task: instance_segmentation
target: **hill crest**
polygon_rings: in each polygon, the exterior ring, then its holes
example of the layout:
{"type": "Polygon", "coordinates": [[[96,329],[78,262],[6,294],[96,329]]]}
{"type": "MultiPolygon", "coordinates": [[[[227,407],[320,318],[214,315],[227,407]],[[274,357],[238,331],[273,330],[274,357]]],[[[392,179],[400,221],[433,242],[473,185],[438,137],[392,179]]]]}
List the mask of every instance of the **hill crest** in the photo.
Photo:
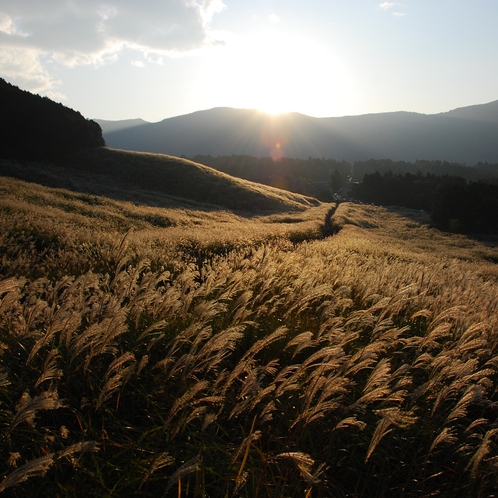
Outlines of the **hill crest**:
{"type": "Polygon", "coordinates": [[[174,204],[180,207],[193,206],[197,209],[217,210],[224,209],[244,213],[265,213],[295,211],[300,211],[319,204],[317,200],[311,197],[286,191],[234,177],[190,160],[166,155],[119,150],[102,147],[98,149],[81,151],[53,164],[33,162],[25,163],[9,160],[0,160],[0,175],[13,177],[51,187],[57,187],[117,199],[164,207],[174,204]]]}

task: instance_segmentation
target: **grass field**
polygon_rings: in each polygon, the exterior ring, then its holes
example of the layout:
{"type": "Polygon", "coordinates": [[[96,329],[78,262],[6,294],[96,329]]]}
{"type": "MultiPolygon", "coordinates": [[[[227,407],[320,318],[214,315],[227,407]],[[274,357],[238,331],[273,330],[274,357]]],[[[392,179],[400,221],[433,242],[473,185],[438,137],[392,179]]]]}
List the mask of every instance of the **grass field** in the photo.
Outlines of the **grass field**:
{"type": "Polygon", "coordinates": [[[494,244],[442,233],[428,226],[424,213],[342,203],[332,218],[338,234],[323,238],[322,226],[331,205],[302,205],[260,213],[211,209],[193,200],[171,199],[170,207],[149,207],[81,192],[49,188],[4,177],[0,179],[0,453],[1,491],[10,496],[336,497],[443,496],[493,497],[498,491],[498,375],[498,250],[494,244]]]}
{"type": "Polygon", "coordinates": [[[227,209],[247,214],[251,213],[280,212],[302,210],[319,204],[317,199],[233,177],[189,160],[160,154],[125,151],[103,147],[95,149],[84,150],[65,157],[54,163],[20,162],[0,159],[0,175],[17,178],[50,187],[65,188],[75,192],[167,208],[172,207],[186,206],[191,209],[202,208],[209,210],[227,209]]]}

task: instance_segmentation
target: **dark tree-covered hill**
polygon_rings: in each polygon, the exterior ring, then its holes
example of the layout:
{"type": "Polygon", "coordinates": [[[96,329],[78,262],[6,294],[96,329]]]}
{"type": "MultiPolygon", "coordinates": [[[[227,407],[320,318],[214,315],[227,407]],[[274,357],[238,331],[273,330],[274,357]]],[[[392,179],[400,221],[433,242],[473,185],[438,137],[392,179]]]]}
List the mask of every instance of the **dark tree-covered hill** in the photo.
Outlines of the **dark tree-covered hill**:
{"type": "Polygon", "coordinates": [[[89,148],[105,146],[100,125],[94,121],[84,118],[80,113],[46,97],[42,97],[20,89],[0,78],[0,157],[12,159],[48,160],[63,156],[65,154],[89,148]]]}
{"type": "Polygon", "coordinates": [[[401,206],[416,209],[421,209],[430,212],[433,224],[441,229],[464,233],[498,233],[498,179],[489,179],[485,181],[468,182],[462,177],[445,175],[439,176],[428,173],[423,176],[420,172],[415,175],[408,173],[404,175],[389,172],[382,175],[378,172],[365,175],[362,182],[354,184],[351,189],[352,196],[360,201],[388,206],[401,206]]]}

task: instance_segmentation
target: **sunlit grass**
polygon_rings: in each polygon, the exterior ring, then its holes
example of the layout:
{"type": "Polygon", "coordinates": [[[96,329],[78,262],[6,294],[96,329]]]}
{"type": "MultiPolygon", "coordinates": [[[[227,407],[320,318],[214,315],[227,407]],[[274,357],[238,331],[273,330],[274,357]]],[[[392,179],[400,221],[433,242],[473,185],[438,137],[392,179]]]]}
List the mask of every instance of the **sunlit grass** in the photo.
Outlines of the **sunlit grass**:
{"type": "Polygon", "coordinates": [[[104,148],[79,152],[54,164],[26,163],[19,164],[15,161],[0,160],[0,174],[39,183],[51,187],[58,187],[93,195],[110,197],[114,199],[164,207],[185,207],[189,209],[228,209],[243,213],[266,214],[270,213],[303,210],[319,204],[315,199],[302,195],[236,178],[189,160],[160,154],[135,152],[104,148]]]}
{"type": "Polygon", "coordinates": [[[259,216],[181,207],[160,209],[2,179],[0,205],[0,438],[0,469],[5,477],[0,487],[12,496],[313,496],[492,496],[497,482],[497,418],[498,281],[495,247],[432,230],[421,213],[343,203],[332,218],[338,234],[324,239],[321,230],[329,205],[259,216]]]}

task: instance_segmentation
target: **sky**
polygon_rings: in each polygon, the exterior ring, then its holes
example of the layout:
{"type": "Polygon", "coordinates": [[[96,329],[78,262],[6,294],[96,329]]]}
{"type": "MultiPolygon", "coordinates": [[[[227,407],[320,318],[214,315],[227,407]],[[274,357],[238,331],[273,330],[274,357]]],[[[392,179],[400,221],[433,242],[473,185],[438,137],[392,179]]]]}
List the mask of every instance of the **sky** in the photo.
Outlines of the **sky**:
{"type": "Polygon", "coordinates": [[[461,107],[498,100],[498,0],[407,0],[401,1],[361,0],[0,0],[0,77],[25,90],[43,95],[81,112],[85,117],[113,120],[140,118],[150,122],[215,107],[255,108],[267,112],[298,112],[317,117],[327,117],[399,111],[433,114],[461,107]]]}

